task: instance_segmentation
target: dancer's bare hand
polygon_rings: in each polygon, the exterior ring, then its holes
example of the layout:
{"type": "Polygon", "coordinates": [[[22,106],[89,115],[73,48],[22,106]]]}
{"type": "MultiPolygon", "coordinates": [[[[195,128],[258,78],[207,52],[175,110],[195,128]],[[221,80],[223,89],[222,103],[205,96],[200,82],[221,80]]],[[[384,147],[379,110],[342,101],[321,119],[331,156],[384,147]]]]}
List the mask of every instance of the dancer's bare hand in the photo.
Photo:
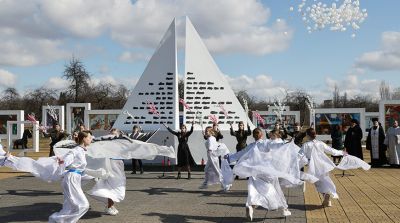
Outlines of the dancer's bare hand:
{"type": "Polygon", "coordinates": [[[64,164],[64,160],[63,160],[58,157],[57,156],[57,161],[59,165],[64,164]]]}

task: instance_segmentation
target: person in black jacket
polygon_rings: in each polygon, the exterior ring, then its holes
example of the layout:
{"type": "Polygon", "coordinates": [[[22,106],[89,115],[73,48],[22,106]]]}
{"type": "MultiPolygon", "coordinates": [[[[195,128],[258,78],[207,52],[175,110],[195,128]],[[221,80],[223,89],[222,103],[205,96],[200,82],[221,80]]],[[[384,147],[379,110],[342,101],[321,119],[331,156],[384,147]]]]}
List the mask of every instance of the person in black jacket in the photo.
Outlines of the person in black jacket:
{"type": "Polygon", "coordinates": [[[51,129],[47,132],[43,132],[43,136],[45,137],[49,137],[51,138],[50,147],[49,157],[56,155],[54,153],[54,152],[53,148],[56,143],[64,139],[69,135],[65,133],[64,133],[59,124],[60,123],[55,122],[53,125],[53,128],[51,129]]]}
{"type": "Polygon", "coordinates": [[[251,135],[251,130],[249,125],[247,125],[248,129],[246,132],[244,129],[244,124],[241,120],[238,124],[238,129],[237,131],[233,131],[232,123],[230,123],[230,134],[235,137],[236,137],[237,141],[236,149],[237,151],[238,152],[243,149],[247,146],[247,137],[251,135]]]}
{"type": "MultiPolygon", "coordinates": [[[[340,125],[335,124],[335,125],[332,126],[331,136],[332,142],[332,148],[336,149],[337,150],[343,150],[343,133],[340,125]]],[[[334,156],[332,155],[334,164],[335,163],[337,163],[337,158],[340,162],[342,156],[334,156]]]]}
{"type": "Polygon", "coordinates": [[[171,129],[164,123],[163,124],[167,129],[168,131],[178,137],[178,141],[179,141],[177,158],[178,164],[178,174],[177,179],[181,179],[181,171],[182,167],[186,167],[188,172],[188,179],[191,179],[191,166],[194,166],[195,164],[194,160],[191,154],[188,144],[188,140],[189,136],[193,133],[193,126],[194,122],[192,122],[192,125],[190,130],[188,133],[187,130],[186,125],[182,124],[179,132],[175,131],[171,129]]]}
{"type": "Polygon", "coordinates": [[[385,135],[384,131],[377,118],[372,118],[373,124],[373,128],[369,129],[367,138],[366,143],[366,149],[370,151],[371,157],[371,166],[374,167],[381,166],[388,163],[387,162],[386,151],[387,147],[384,143],[385,137],[385,135]]]}
{"type": "MultiPolygon", "coordinates": [[[[140,126],[136,125],[134,125],[131,133],[130,138],[136,140],[140,140],[140,137],[143,133],[140,132],[140,126]]],[[[132,159],[132,170],[131,174],[136,174],[136,161],[138,162],[140,171],[140,174],[143,174],[144,170],[143,168],[143,164],[141,159],[132,159]]]]}
{"type": "Polygon", "coordinates": [[[361,141],[363,137],[363,134],[361,128],[360,128],[358,120],[354,119],[351,120],[351,125],[346,134],[344,145],[348,154],[351,155],[355,156],[363,160],[363,156],[362,149],[361,141]]]}

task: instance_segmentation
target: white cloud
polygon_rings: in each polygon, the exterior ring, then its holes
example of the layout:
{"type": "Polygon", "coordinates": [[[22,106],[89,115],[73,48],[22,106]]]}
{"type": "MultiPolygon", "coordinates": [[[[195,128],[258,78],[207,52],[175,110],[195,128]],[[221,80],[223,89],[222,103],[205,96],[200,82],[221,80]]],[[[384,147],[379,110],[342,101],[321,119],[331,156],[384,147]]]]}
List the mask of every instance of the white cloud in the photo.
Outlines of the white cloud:
{"type": "Polygon", "coordinates": [[[255,97],[259,100],[273,100],[277,98],[281,99],[286,96],[285,93],[289,88],[287,84],[283,82],[274,81],[271,76],[265,75],[259,75],[255,77],[247,76],[248,75],[243,75],[236,77],[231,77],[226,75],[225,77],[234,91],[246,90],[248,94],[255,97]]]}
{"type": "Polygon", "coordinates": [[[49,63],[59,59],[67,58],[71,54],[60,48],[63,42],[55,40],[37,39],[35,40],[22,37],[14,37],[11,39],[6,39],[0,36],[0,65],[21,66],[29,66],[49,63]]]}
{"type": "Polygon", "coordinates": [[[139,79],[139,77],[127,78],[114,78],[114,76],[108,75],[100,77],[92,77],[90,81],[90,84],[93,85],[97,85],[101,83],[109,83],[116,86],[122,85],[126,87],[128,90],[132,90],[136,85],[139,79]]]}
{"type": "Polygon", "coordinates": [[[90,84],[95,85],[97,85],[101,83],[108,83],[113,85],[117,85],[121,83],[122,82],[120,82],[113,77],[114,76],[106,75],[108,76],[96,77],[91,77],[90,82],[90,84]]]}
{"type": "Polygon", "coordinates": [[[125,51],[118,57],[119,61],[131,63],[139,61],[148,61],[150,58],[151,57],[147,55],[142,53],[137,53],[125,51]]]}
{"type": "MultiPolygon", "coordinates": [[[[281,51],[286,49],[292,36],[292,32],[283,19],[279,22],[269,22],[271,11],[258,0],[201,0],[139,0],[135,1],[127,0],[56,0],[32,0],[24,2],[24,8],[19,1],[0,1],[0,56],[0,65],[23,66],[29,66],[49,63],[59,59],[64,59],[70,56],[72,50],[64,50],[80,48],[75,41],[87,38],[94,38],[104,35],[108,35],[115,41],[127,47],[149,47],[153,48],[159,43],[161,36],[174,17],[178,18],[178,33],[182,33],[183,27],[183,16],[188,15],[211,51],[219,53],[233,53],[266,54],[281,51]]],[[[129,54],[125,53],[120,59],[127,61],[137,59],[143,59],[144,55],[129,54]]]]}
{"type": "Polygon", "coordinates": [[[292,36],[292,31],[286,24],[284,20],[275,23],[270,26],[266,25],[270,16],[270,10],[258,1],[254,0],[243,1],[239,0],[219,0],[221,1],[209,0],[198,1],[192,0],[177,0],[173,1],[157,0],[140,0],[129,6],[127,5],[125,9],[125,20],[112,23],[111,33],[112,37],[126,46],[148,46],[153,47],[159,42],[160,37],[174,17],[179,18],[178,23],[178,35],[182,35],[183,26],[182,17],[188,15],[208,47],[212,52],[223,53],[229,53],[236,52],[254,54],[266,54],[279,51],[286,49],[292,36]]]}
{"type": "Polygon", "coordinates": [[[16,83],[16,79],[17,79],[16,75],[6,70],[0,69],[0,87],[14,87],[16,83]]]}
{"type": "Polygon", "coordinates": [[[348,75],[342,80],[336,80],[326,76],[325,82],[328,90],[326,91],[330,94],[320,94],[326,97],[322,98],[317,94],[320,99],[319,101],[332,98],[335,84],[338,88],[342,95],[346,92],[349,98],[353,97],[357,95],[369,95],[375,98],[379,98],[379,87],[381,80],[373,79],[366,79],[360,80],[358,75],[348,75]]]}
{"type": "Polygon", "coordinates": [[[109,74],[110,72],[110,70],[108,66],[106,65],[101,65],[99,68],[99,73],[103,75],[109,74]]]}
{"type": "Polygon", "coordinates": [[[45,87],[57,90],[65,90],[69,85],[70,84],[69,81],[64,79],[60,77],[53,77],[49,78],[44,85],[44,87],[45,87]]]}
{"type": "Polygon", "coordinates": [[[379,71],[384,70],[400,70],[400,32],[384,32],[382,35],[382,46],[380,50],[363,53],[360,57],[356,59],[356,66],[360,67],[364,67],[379,71]]]}

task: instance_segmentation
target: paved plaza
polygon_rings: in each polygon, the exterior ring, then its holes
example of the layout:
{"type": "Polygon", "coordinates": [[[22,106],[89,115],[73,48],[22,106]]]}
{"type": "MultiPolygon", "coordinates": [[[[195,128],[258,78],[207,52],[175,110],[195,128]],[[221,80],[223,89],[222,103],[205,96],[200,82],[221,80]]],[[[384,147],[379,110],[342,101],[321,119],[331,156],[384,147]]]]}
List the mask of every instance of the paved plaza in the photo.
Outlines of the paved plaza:
{"type": "MultiPolygon", "coordinates": [[[[237,180],[231,192],[222,192],[218,186],[213,186],[205,190],[197,189],[203,180],[204,174],[200,172],[195,172],[192,180],[183,179],[175,180],[175,173],[166,174],[166,178],[161,179],[162,172],[147,172],[142,175],[132,175],[127,171],[127,187],[125,200],[116,206],[120,213],[116,216],[103,215],[104,205],[89,197],[91,208],[80,222],[246,222],[244,205],[246,200],[247,192],[246,180],[237,180]]],[[[29,175],[25,175],[0,180],[0,216],[1,222],[45,222],[51,213],[61,209],[62,196],[60,184],[56,183],[51,184],[43,182],[29,175]]],[[[254,222],[306,222],[305,218],[304,199],[301,188],[285,190],[291,207],[293,215],[286,219],[281,216],[281,211],[267,211],[261,208],[254,211],[254,222]]],[[[91,188],[89,184],[83,188],[91,188]]]]}
{"type": "MultiPolygon", "coordinates": [[[[204,173],[200,171],[193,172],[193,179],[189,180],[185,179],[187,175],[183,173],[183,179],[175,180],[176,172],[167,172],[165,178],[160,178],[162,172],[148,171],[143,174],[133,175],[126,171],[127,180],[126,197],[123,202],[116,205],[120,213],[116,216],[103,215],[104,206],[99,202],[87,196],[92,207],[80,222],[208,222],[248,222],[245,216],[245,205],[247,193],[247,183],[245,179],[235,181],[231,191],[225,193],[217,186],[212,186],[205,190],[197,189],[204,179],[204,173]]],[[[302,187],[284,190],[292,216],[283,219],[280,211],[268,211],[261,208],[255,209],[253,222],[298,222],[325,223],[358,222],[362,223],[373,222],[400,222],[400,169],[388,168],[376,168],[369,171],[355,170],[342,172],[338,170],[333,171],[331,175],[340,196],[340,200],[333,200],[333,207],[325,208],[321,207],[321,196],[316,191],[312,184],[306,184],[305,194],[302,187]]],[[[46,222],[49,215],[54,212],[61,209],[63,199],[59,183],[46,183],[28,174],[15,172],[2,166],[0,170],[0,222],[46,222]]],[[[46,155],[47,151],[37,153],[27,154],[34,157],[46,155]]],[[[92,182],[83,187],[87,190],[94,184],[92,182]]],[[[364,153],[368,162],[370,154],[364,153]]]]}

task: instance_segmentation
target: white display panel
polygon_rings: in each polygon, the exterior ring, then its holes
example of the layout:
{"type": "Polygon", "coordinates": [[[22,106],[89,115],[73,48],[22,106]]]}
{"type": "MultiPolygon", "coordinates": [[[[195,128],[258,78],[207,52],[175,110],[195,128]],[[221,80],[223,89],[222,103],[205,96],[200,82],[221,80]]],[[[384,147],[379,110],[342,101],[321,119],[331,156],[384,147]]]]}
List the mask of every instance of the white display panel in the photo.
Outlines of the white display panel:
{"type": "Polygon", "coordinates": [[[85,122],[84,111],[86,110],[90,110],[91,108],[91,104],[89,103],[67,103],[66,108],[66,130],[68,134],[72,134],[73,131],[78,130],[79,126],[79,124],[84,124],[85,122]]]}
{"type": "MultiPolygon", "coordinates": [[[[0,139],[7,139],[8,137],[7,122],[10,121],[23,121],[24,119],[24,110],[0,110],[0,139]]],[[[21,126],[17,124],[13,124],[13,126],[11,130],[11,138],[14,139],[21,138],[23,133],[23,128],[21,128],[21,126]]]]}

